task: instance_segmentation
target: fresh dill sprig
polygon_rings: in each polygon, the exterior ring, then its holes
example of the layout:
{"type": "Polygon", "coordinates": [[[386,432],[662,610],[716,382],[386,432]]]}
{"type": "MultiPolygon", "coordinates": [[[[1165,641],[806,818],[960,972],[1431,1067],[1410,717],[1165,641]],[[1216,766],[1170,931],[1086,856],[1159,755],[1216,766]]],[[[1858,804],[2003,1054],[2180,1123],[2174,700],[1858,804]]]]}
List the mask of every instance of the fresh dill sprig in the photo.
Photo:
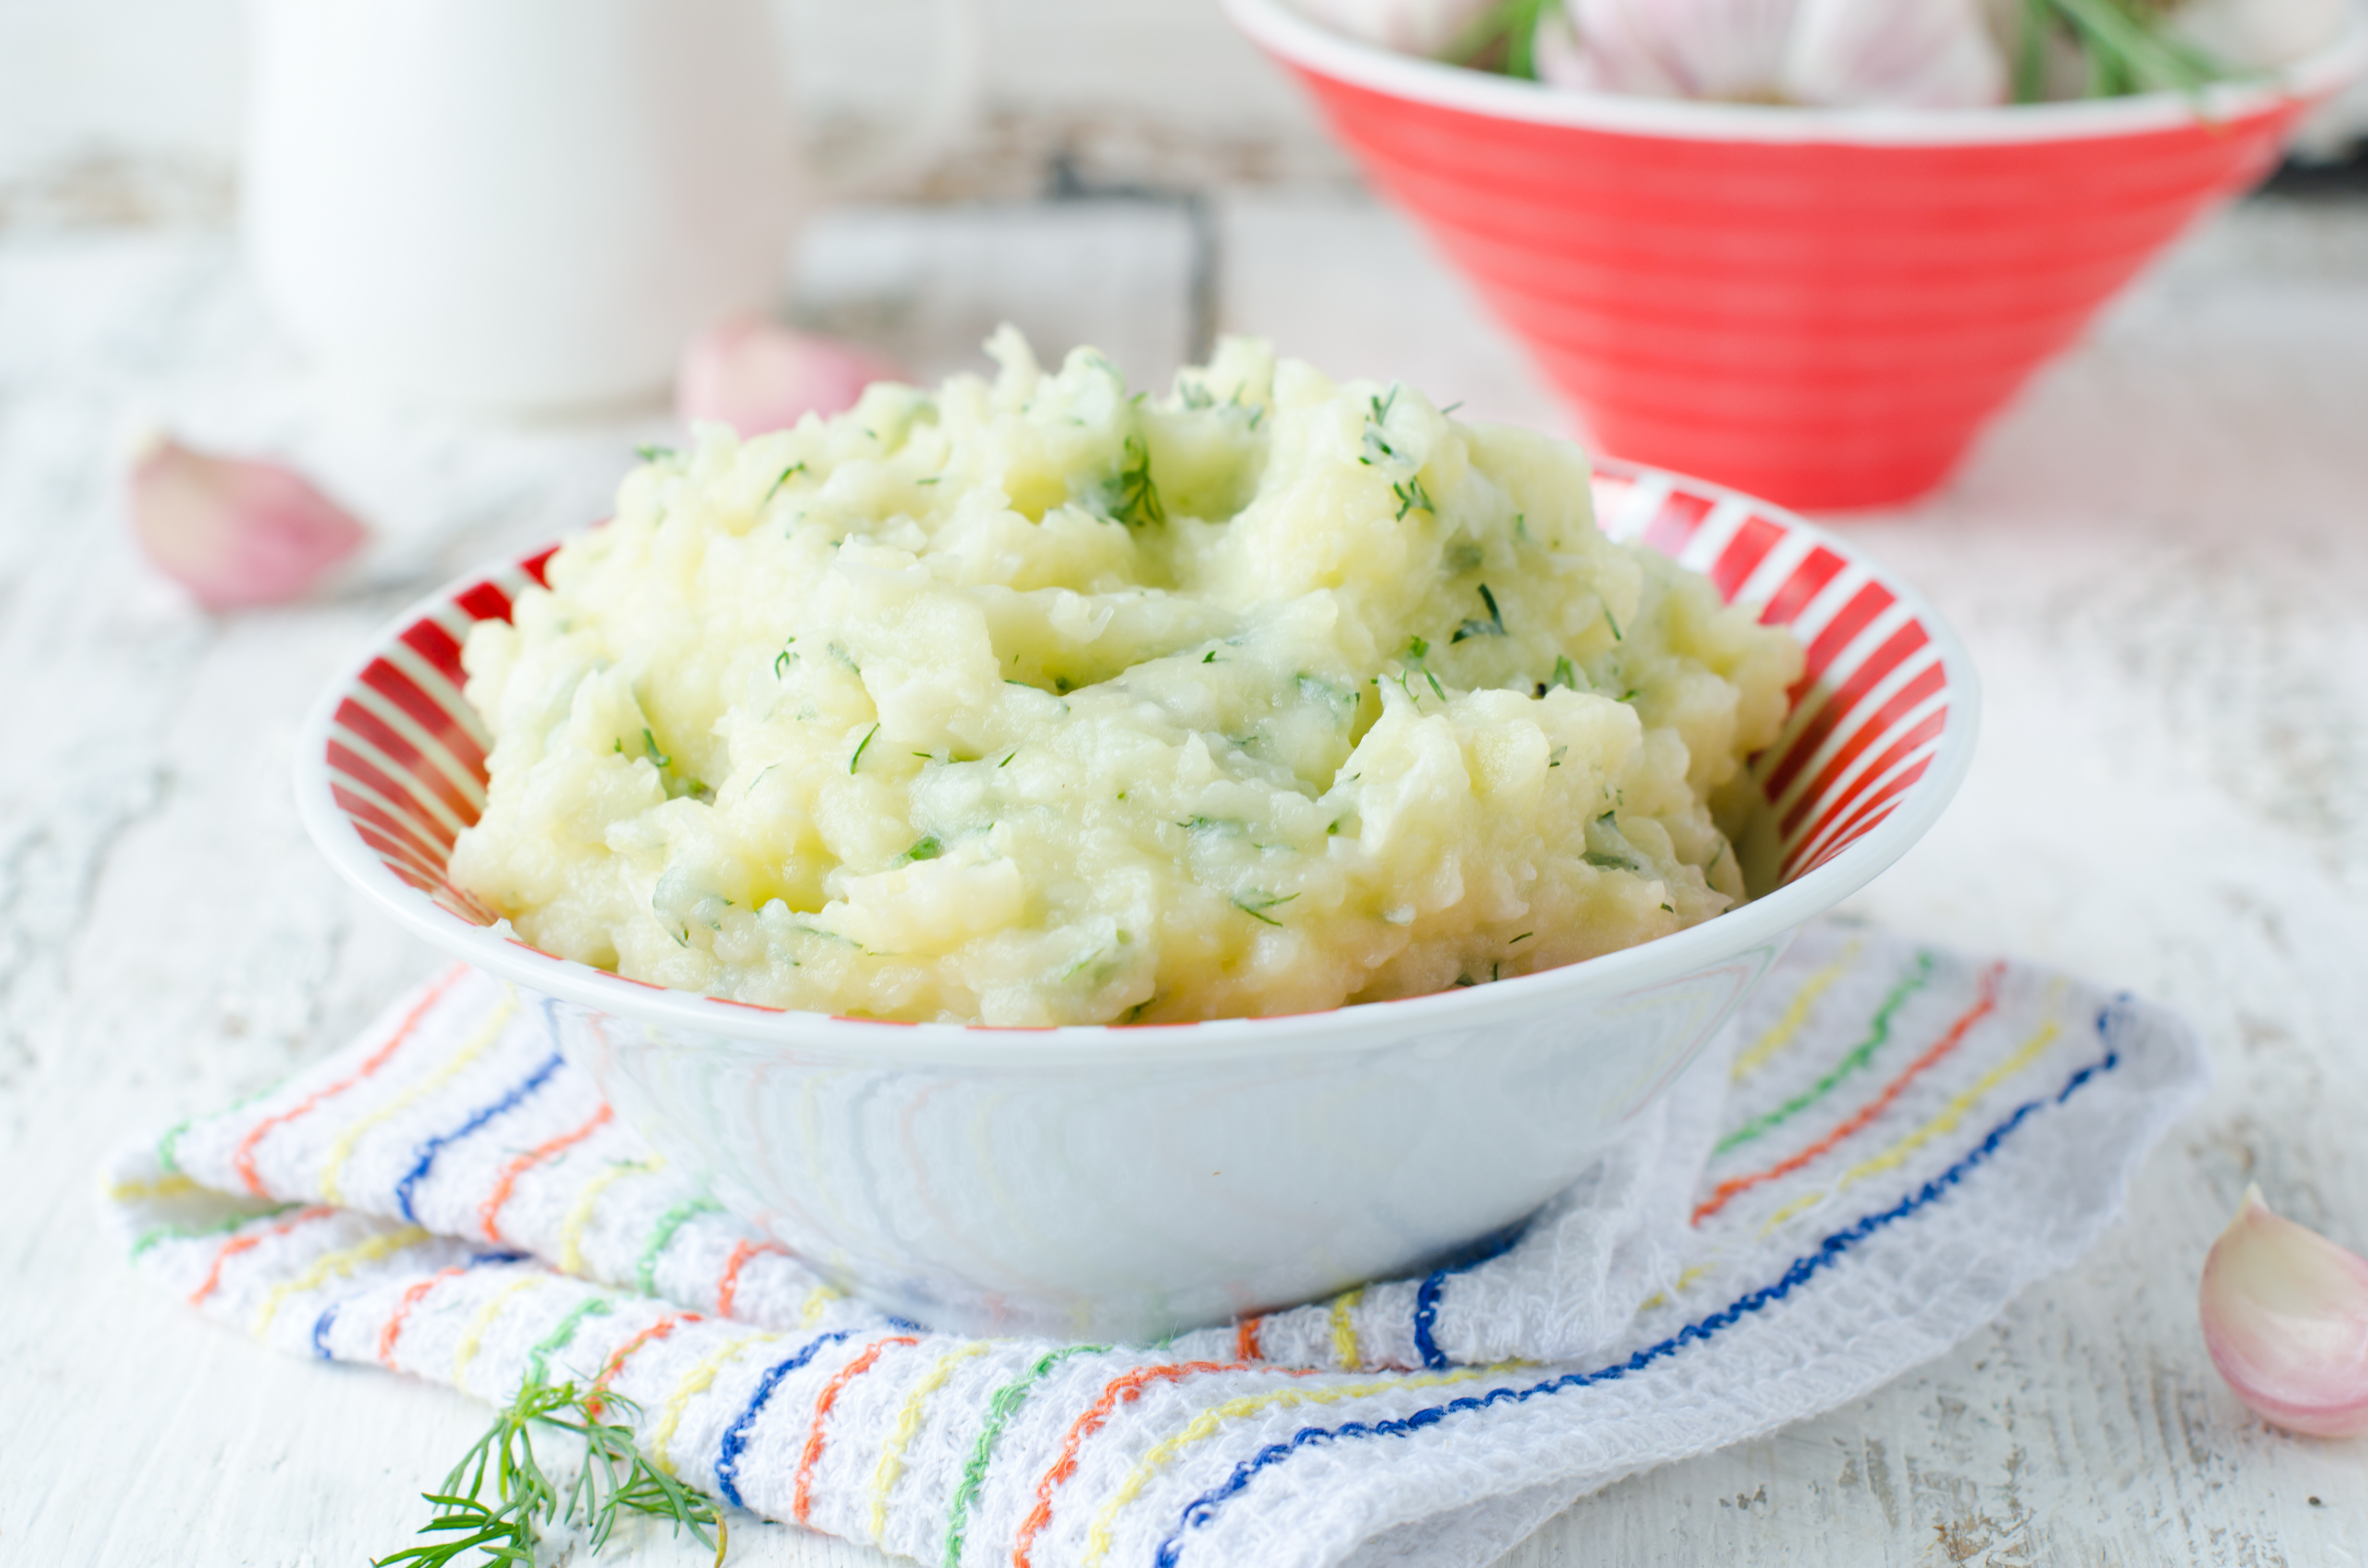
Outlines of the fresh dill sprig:
{"type": "Polygon", "coordinates": [[[645,752],[650,760],[660,769],[671,766],[671,757],[659,750],[651,729],[645,726],[642,731],[645,752]]]}
{"type": "Polygon", "coordinates": [[[605,1546],[620,1510],[668,1518],[677,1535],[686,1528],[722,1562],[728,1544],[728,1528],[712,1501],[655,1467],[638,1452],[630,1425],[601,1419],[604,1406],[638,1415],[638,1405],[613,1392],[578,1392],[572,1381],[554,1386],[529,1380],[434,1492],[422,1494],[438,1510],[419,1534],[448,1537],[374,1560],[374,1568],[448,1568],[468,1551],[481,1551],[485,1562],[531,1568],[544,1526],[554,1517],[572,1525],[581,1513],[592,1553],[605,1546]],[[537,1426],[579,1435],[586,1443],[584,1468],[564,1494],[535,1455],[532,1437],[537,1426]],[[484,1496],[489,1478],[495,1486],[491,1503],[484,1496]]]}
{"type": "Polygon", "coordinates": [[[1495,597],[1486,584],[1480,584],[1477,588],[1487,613],[1487,619],[1469,619],[1463,620],[1451,639],[1451,643],[1459,642],[1471,637],[1485,636],[1503,637],[1508,634],[1504,620],[1495,597]]]}
{"type": "Polygon", "coordinates": [[[654,462],[677,455],[675,448],[653,444],[641,444],[634,449],[637,458],[644,463],[654,462]]]}
{"type": "Polygon", "coordinates": [[[789,665],[794,661],[795,657],[792,648],[796,638],[792,634],[786,642],[781,652],[777,654],[773,666],[777,679],[784,677],[789,665]]]}
{"type": "Polygon", "coordinates": [[[1152,477],[1147,443],[1140,436],[1129,435],[1123,444],[1123,462],[1117,478],[1118,491],[1112,509],[1112,517],[1132,528],[1165,524],[1164,508],[1152,477]]]}
{"type": "Polygon", "coordinates": [[[1423,662],[1429,652],[1429,645],[1426,640],[1417,635],[1409,638],[1407,650],[1402,660],[1415,673],[1420,675],[1429,685],[1435,696],[1443,701],[1446,698],[1443,688],[1436,676],[1423,662]]]}
{"type": "Polygon", "coordinates": [[[1392,492],[1401,504],[1395,520],[1403,520],[1410,511],[1417,509],[1436,514],[1435,505],[1423,487],[1418,474],[1413,475],[1403,484],[1393,484],[1392,492]]]}
{"type": "Polygon", "coordinates": [[[861,756],[882,726],[880,722],[876,722],[860,743],[851,756],[847,771],[851,775],[857,772],[861,756]]]}
{"type": "Polygon", "coordinates": [[[1400,389],[1394,382],[1386,397],[1369,396],[1369,414],[1362,431],[1362,453],[1358,460],[1366,466],[1407,460],[1388,439],[1384,425],[1400,389]]]}
{"type": "Polygon", "coordinates": [[[768,488],[759,504],[760,507],[768,504],[791,477],[806,470],[805,461],[800,460],[791,464],[784,469],[768,488]]]}
{"type": "Polygon", "coordinates": [[[1570,659],[1565,654],[1558,654],[1549,683],[1549,687],[1563,687],[1576,691],[1584,689],[1570,659]]]}
{"type": "Polygon", "coordinates": [[[1282,924],[1263,912],[1295,900],[1297,893],[1281,896],[1260,893],[1249,900],[1236,894],[1231,901],[1235,907],[1264,924],[1279,927],[1282,924]]]}

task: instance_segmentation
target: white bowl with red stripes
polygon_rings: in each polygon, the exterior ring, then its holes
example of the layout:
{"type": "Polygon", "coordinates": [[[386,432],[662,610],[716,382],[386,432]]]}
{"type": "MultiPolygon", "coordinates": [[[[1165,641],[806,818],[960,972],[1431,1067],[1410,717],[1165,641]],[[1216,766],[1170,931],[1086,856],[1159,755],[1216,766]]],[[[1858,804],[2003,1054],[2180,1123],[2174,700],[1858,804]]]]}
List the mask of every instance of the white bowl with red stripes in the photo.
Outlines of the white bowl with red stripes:
{"type": "Polygon", "coordinates": [[[296,788],[306,827],[335,865],[384,909],[438,947],[551,1001],[556,1043],[666,1157],[705,1176],[718,1199],[844,1285],[905,1316],[963,1332],[1140,1339],[1322,1296],[1360,1280],[1418,1270],[1517,1223],[1565,1185],[1700,1051],[1806,920],[1830,908],[1896,858],[1934,823],[1970,766],[1978,688],[1964,649],[1922,597],[1850,545],[1776,506],[1670,473],[1605,461],[1595,479],[1599,523],[1706,573],[1729,602],[1754,602],[1802,636],[1809,664],[1783,736],[1753,762],[1782,830],[1781,884],[1700,926],[1568,967],[1431,995],[1300,1016],[1171,1025],[1023,1029],[891,1022],[775,1010],[648,985],[530,948],[443,874],[453,837],[483,807],[487,731],[461,697],[459,650],[470,624],[508,613],[550,552],[455,584],[400,616],[324,697],[300,742],[296,788]]]}

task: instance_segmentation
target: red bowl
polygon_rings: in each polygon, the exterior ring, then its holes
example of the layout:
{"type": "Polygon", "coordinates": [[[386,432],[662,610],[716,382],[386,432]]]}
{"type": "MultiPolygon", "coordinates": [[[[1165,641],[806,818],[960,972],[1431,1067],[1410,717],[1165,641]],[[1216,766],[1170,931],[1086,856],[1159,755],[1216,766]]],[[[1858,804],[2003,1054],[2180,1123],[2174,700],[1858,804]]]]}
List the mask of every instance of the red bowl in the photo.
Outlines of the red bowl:
{"type": "Polygon", "coordinates": [[[1235,23],[1297,75],[1377,187],[1413,212],[1579,410],[1604,452],[1707,477],[1795,507],[1844,508],[1906,501],[1939,483],[1988,418],[2150,258],[2205,210],[2266,173],[2295,118],[2356,75],[2368,55],[2363,27],[2267,83],[2106,100],[1975,110],[1823,110],[1702,103],[1570,92],[1391,53],[1326,31],[1277,0],[1223,0],[1235,23]]]}

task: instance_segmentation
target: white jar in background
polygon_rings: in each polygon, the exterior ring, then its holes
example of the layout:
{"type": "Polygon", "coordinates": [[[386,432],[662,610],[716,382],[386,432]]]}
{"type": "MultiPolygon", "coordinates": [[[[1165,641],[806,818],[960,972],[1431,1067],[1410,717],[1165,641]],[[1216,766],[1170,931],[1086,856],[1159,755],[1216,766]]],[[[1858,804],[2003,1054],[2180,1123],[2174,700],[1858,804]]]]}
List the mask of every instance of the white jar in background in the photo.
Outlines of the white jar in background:
{"type": "MultiPolygon", "coordinates": [[[[773,303],[807,191],[772,10],[767,0],[250,0],[252,46],[242,207],[246,249],[266,299],[298,340],[327,367],[390,394],[505,413],[551,413],[655,396],[668,384],[684,341],[717,317],[773,303]]],[[[974,60],[972,28],[956,26],[943,47],[974,60]]],[[[943,94],[924,124],[940,142],[949,131],[943,94]]]]}

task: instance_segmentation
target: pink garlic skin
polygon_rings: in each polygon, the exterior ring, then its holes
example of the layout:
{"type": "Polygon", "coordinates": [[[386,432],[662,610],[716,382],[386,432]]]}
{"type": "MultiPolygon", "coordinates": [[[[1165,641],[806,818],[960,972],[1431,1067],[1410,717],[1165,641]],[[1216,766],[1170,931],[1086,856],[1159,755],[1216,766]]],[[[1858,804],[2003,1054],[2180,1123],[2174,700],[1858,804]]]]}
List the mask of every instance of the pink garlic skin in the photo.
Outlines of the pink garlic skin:
{"type": "Polygon", "coordinates": [[[160,570],[186,586],[208,610],[220,611],[284,603],[301,597],[368,541],[369,529],[295,471],[273,462],[202,454],[161,436],[148,442],[134,458],[127,484],[132,529],[146,554],[160,570]]]}
{"type": "Polygon", "coordinates": [[[2199,1292],[2199,1310],[2207,1351],[2224,1378],[2247,1404],[2274,1425],[2312,1436],[2344,1437],[2368,1431],[2368,1261],[2270,1210],[2251,1186],[2232,1222],[2214,1244],[2205,1262],[2199,1292]]]}
{"type": "Polygon", "coordinates": [[[852,406],[871,381],[904,380],[897,368],[860,348],[835,340],[800,334],[757,315],[742,315],[726,320],[693,339],[684,350],[677,379],[677,414],[685,425],[704,421],[723,422],[743,437],[793,426],[805,414],[833,415],[852,406]]]}
{"type": "Polygon", "coordinates": [[[1616,94],[1832,108],[1964,108],[1996,105],[2004,98],[2008,70],[1978,0],[1567,0],[1546,14],[1535,38],[1538,75],[1553,86],[1616,94]]]}
{"type": "Polygon", "coordinates": [[[1491,6],[1492,0],[1300,0],[1299,9],[1310,17],[1349,36],[1401,52],[1433,57],[1446,49],[1491,6]]]}

